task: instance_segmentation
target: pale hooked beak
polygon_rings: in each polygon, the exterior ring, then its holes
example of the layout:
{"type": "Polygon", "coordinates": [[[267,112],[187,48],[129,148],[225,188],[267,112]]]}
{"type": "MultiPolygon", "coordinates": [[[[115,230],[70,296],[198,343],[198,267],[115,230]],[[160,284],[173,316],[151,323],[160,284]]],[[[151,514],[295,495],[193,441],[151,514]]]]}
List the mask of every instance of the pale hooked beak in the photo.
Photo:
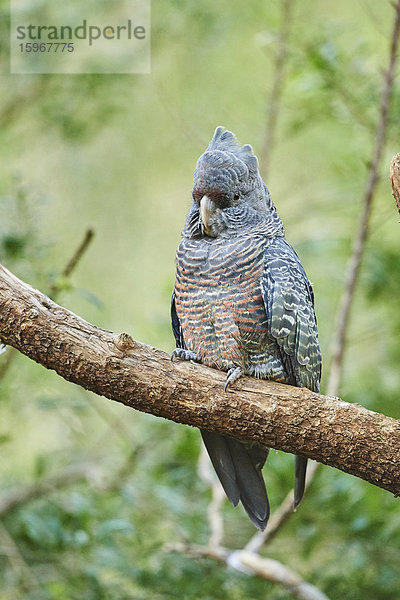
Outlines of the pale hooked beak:
{"type": "Polygon", "coordinates": [[[215,205],[213,201],[206,195],[202,197],[200,204],[200,215],[203,225],[205,233],[207,234],[211,231],[211,227],[210,220],[215,210],[215,205]]]}

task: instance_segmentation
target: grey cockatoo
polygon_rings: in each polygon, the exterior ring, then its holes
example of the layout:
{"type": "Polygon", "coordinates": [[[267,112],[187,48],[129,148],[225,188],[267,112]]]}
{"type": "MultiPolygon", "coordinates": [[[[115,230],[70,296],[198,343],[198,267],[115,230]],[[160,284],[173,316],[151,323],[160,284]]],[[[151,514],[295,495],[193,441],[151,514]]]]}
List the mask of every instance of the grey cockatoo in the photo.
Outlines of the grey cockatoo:
{"type": "MultiPolygon", "coordinates": [[[[171,356],[196,361],[227,372],[226,389],[242,374],[272,380],[318,391],[321,373],[321,361],[311,285],[296,253],[285,239],[283,225],[258,170],[258,161],[249,145],[240,147],[233,133],[218,127],[207,149],[198,160],[194,174],[193,199],[177,254],[176,280],[172,300],[172,323],[177,347],[171,356]]],[[[265,528],[269,515],[269,504],[261,471],[268,453],[268,448],[251,444],[243,444],[232,438],[202,430],[202,436],[215,470],[230,501],[236,506],[240,500],[254,524],[261,529],[265,528]]],[[[296,455],[294,506],[298,505],[304,493],[307,459],[296,455]]]]}

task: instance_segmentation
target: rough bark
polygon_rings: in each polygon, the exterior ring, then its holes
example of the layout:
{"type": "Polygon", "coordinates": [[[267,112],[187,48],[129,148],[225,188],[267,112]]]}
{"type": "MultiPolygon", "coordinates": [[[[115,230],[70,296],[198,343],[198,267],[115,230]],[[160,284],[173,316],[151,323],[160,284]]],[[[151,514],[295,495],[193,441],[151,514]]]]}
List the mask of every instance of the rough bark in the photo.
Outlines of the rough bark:
{"type": "Polygon", "coordinates": [[[244,377],[226,394],[223,389],[226,375],[216,370],[190,363],[172,362],[166,353],[136,341],[126,334],[117,334],[96,327],[57,304],[41,293],[21,281],[0,265],[0,339],[47,368],[54,370],[64,378],[98,394],[142,411],[182,423],[226,434],[241,440],[252,441],[288,452],[301,454],[364,479],[395,494],[400,496],[400,422],[396,420],[333,397],[319,395],[308,390],[244,377]]]}

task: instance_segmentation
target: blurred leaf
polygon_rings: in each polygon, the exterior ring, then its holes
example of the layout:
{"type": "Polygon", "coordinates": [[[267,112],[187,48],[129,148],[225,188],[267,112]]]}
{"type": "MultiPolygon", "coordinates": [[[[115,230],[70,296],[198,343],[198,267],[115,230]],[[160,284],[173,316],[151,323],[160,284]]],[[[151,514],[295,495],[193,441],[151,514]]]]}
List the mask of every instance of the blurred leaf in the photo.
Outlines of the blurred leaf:
{"type": "Polygon", "coordinates": [[[4,253],[4,257],[2,260],[6,261],[9,259],[17,259],[22,257],[25,251],[26,243],[26,236],[22,235],[14,234],[4,235],[1,241],[2,249],[2,253],[4,253]]]}
{"type": "Polygon", "coordinates": [[[76,293],[83,298],[88,302],[97,308],[101,309],[104,305],[102,300],[95,294],[89,290],[87,290],[83,288],[76,288],[76,293]]]}
{"type": "Polygon", "coordinates": [[[113,519],[105,521],[100,524],[96,530],[96,536],[99,538],[107,537],[111,533],[117,532],[122,533],[126,535],[134,535],[134,528],[130,522],[125,519],[119,518],[121,519],[113,519]]]}

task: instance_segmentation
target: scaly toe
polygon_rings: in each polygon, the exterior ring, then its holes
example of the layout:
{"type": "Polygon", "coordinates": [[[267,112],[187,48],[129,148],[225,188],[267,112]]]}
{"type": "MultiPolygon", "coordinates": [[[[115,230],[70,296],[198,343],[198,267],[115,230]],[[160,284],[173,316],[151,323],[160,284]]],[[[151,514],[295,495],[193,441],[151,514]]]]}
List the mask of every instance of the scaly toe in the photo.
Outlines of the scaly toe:
{"type": "Polygon", "coordinates": [[[224,388],[224,391],[227,391],[228,387],[229,387],[238,379],[243,375],[241,367],[234,367],[230,369],[229,369],[227,373],[227,377],[224,388]]]}
{"type": "Polygon", "coordinates": [[[201,362],[198,356],[193,352],[192,351],[180,348],[176,348],[171,354],[170,358],[173,362],[174,358],[178,358],[185,361],[189,361],[191,360],[197,362],[201,362]]]}

